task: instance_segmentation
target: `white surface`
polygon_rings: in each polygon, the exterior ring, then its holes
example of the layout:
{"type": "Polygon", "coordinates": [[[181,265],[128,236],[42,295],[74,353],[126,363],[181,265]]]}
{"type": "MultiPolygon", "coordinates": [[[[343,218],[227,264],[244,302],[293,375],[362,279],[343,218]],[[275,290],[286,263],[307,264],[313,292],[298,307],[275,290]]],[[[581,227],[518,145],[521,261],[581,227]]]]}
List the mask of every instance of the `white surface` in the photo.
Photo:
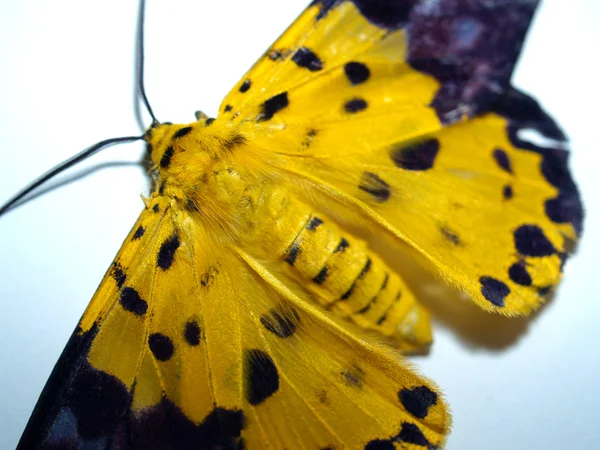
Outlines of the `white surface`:
{"type": "MultiPolygon", "coordinates": [[[[600,391],[599,325],[600,301],[598,290],[600,246],[600,201],[598,125],[598,59],[600,8],[595,0],[546,1],[537,16],[514,81],[519,87],[536,95],[572,138],[573,154],[571,164],[588,208],[584,236],[578,253],[567,265],[565,278],[556,298],[521,333],[511,334],[498,345],[476,344],[438,322],[432,354],[416,359],[423,373],[435,380],[445,391],[454,413],[454,427],[446,449],[541,449],[600,448],[597,426],[600,391]]],[[[138,194],[148,192],[143,170],[136,165],[115,166],[116,161],[137,161],[142,152],[142,144],[114,147],[73,172],[80,173],[91,167],[105,167],[40,197],[0,219],[0,449],[13,449],[53,366],[93,292],[143,205],[138,194]]],[[[19,2],[0,2],[0,148],[2,175],[0,203],[55,163],[104,138],[139,133],[132,110],[133,60],[136,1],[106,0],[100,2],[23,0],[19,2]]],[[[160,120],[189,122],[197,108],[214,115],[221,98],[302,9],[307,0],[211,2],[186,0],[150,1],[147,25],[147,92],[160,120]]],[[[474,320],[489,332],[488,319],[476,314],[474,320]]],[[[521,322],[507,328],[522,329],[521,322]]]]}

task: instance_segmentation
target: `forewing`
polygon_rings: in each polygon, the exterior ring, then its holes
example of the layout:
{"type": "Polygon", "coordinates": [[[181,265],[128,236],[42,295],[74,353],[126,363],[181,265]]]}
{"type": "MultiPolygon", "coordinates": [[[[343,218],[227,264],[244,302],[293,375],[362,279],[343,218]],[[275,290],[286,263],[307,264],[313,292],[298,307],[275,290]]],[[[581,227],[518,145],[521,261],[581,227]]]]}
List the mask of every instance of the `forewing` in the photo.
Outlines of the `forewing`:
{"type": "Polygon", "coordinates": [[[425,264],[446,281],[464,291],[482,308],[510,315],[527,314],[537,308],[560,279],[563,262],[581,230],[582,208],[576,187],[569,173],[564,135],[534,100],[510,87],[508,82],[537,1],[501,1],[365,2],[357,1],[315,2],[272,48],[287,48],[288,59],[262,58],[243,80],[251,80],[250,89],[233,91],[226,100],[234,122],[247,132],[258,157],[297,181],[301,189],[347,222],[376,234],[384,229],[412,249],[413,256],[423,257],[425,264]],[[364,227],[365,215],[373,225],[364,227]],[[305,48],[315,53],[308,59],[305,48]]]}
{"type": "Polygon", "coordinates": [[[231,246],[216,245],[212,235],[187,211],[178,210],[164,198],[153,197],[121,249],[58,363],[42,395],[20,443],[20,448],[176,449],[257,448],[364,448],[368,445],[414,445],[422,447],[442,445],[450,418],[437,388],[414,373],[403,360],[349,331],[348,326],[334,321],[310,302],[279,281],[257,262],[231,246]]]}

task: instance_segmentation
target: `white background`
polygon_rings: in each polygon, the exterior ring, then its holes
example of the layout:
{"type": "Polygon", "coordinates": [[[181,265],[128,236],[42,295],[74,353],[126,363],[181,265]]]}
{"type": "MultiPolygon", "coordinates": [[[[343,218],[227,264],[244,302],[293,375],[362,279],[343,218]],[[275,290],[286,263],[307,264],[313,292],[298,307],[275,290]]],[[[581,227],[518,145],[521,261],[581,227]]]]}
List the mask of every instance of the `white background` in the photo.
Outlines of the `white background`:
{"type": "MultiPolygon", "coordinates": [[[[596,0],[546,0],[535,20],[514,83],[537,96],[572,138],[573,154],[571,164],[587,207],[585,231],[578,253],[567,265],[564,281],[555,299],[531,321],[501,319],[473,311],[457,320],[451,315],[436,323],[435,344],[429,356],[415,359],[422,371],[443,387],[454,413],[454,425],[447,449],[541,449],[600,448],[598,428],[600,394],[599,317],[600,200],[599,89],[600,6],[596,0]]],[[[139,193],[147,193],[148,185],[143,169],[136,164],[142,153],[142,144],[114,147],[66,176],[86,175],[33,200],[0,219],[0,449],[13,449],[49,374],[88,301],[142,207],[139,193]]],[[[104,138],[139,133],[132,110],[133,56],[137,1],[26,0],[0,3],[0,202],[59,161],[104,138]]],[[[215,116],[220,99],[304,7],[308,0],[218,1],[150,0],[147,24],[147,90],[160,121],[191,122],[196,108],[215,116]]]]}

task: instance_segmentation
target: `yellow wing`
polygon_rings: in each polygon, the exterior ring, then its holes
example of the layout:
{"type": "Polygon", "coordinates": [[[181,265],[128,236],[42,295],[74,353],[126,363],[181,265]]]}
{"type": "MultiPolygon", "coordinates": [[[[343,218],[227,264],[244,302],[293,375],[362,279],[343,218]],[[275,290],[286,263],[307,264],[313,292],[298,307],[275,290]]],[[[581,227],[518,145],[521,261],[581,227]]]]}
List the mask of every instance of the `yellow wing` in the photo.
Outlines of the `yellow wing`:
{"type": "Polygon", "coordinates": [[[391,234],[412,257],[421,261],[446,282],[466,292],[481,308],[510,315],[531,313],[558,282],[566,256],[581,230],[582,208],[577,189],[569,173],[563,134],[535,101],[509,86],[509,79],[536,2],[515,1],[469,2],[375,2],[357,1],[314,2],[241,81],[222,104],[222,116],[246,135],[256,156],[295,181],[300,190],[329,211],[334,211],[338,220],[374,234],[391,234]],[[535,135],[529,143],[527,133],[535,135]]]}
{"type": "Polygon", "coordinates": [[[278,281],[260,263],[235,248],[217,244],[189,211],[178,209],[176,200],[154,195],[146,207],[104,279],[51,376],[19,445],[19,449],[77,447],[137,449],[290,448],[374,448],[411,445],[418,448],[442,446],[449,424],[449,414],[437,388],[413,372],[407,364],[383,348],[357,336],[347,325],[336,321],[278,281]]]}

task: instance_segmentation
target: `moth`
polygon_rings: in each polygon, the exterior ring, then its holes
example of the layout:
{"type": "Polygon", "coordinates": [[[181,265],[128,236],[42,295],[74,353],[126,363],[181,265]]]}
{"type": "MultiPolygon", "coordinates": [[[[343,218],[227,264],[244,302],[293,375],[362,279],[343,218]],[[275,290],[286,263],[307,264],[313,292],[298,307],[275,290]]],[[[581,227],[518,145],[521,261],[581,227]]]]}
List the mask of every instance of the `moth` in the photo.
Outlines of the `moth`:
{"type": "Polygon", "coordinates": [[[411,280],[365,243],[368,234],[387,239],[396,251],[467,293],[481,308],[501,314],[524,315],[537,308],[560,277],[562,265],[581,228],[581,206],[562,148],[540,148],[522,139],[520,131],[531,128],[557,142],[564,139],[559,129],[532,99],[508,86],[509,78],[534,8],[534,2],[397,2],[339,1],[314,2],[229,93],[214,120],[201,115],[192,125],[155,124],[144,134],[153,168],[154,190],[67,346],[23,436],[22,448],[86,445],[102,448],[264,448],[344,448],[441,447],[449,425],[449,415],[438,388],[412,371],[383,341],[404,352],[417,351],[430,343],[429,316],[412,293],[411,280]]]}

